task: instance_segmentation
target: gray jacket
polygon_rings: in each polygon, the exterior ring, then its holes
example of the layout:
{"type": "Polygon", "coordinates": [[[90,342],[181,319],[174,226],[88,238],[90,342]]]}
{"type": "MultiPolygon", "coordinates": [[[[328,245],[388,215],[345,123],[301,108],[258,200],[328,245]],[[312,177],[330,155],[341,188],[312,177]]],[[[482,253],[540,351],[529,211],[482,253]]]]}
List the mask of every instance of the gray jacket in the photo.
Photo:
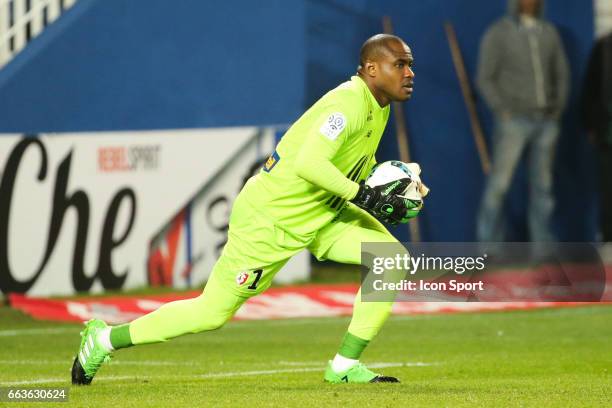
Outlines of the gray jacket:
{"type": "Polygon", "coordinates": [[[477,79],[478,86],[490,108],[498,115],[504,112],[530,116],[541,115],[559,117],[566,105],[569,87],[569,70],[566,56],[557,31],[553,25],[541,19],[542,1],[535,28],[527,28],[521,24],[518,14],[518,0],[509,0],[509,14],[496,22],[486,31],[481,43],[477,79]]]}

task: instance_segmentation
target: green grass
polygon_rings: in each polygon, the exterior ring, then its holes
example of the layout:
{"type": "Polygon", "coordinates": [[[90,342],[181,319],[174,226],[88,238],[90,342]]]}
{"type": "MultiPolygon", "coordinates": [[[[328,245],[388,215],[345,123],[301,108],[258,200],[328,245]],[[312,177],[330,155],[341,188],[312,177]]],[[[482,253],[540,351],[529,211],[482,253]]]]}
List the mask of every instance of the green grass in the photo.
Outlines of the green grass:
{"type": "MultiPolygon", "coordinates": [[[[426,363],[431,365],[390,367],[378,371],[401,378],[402,384],[331,385],[321,382],[325,360],[333,356],[348,323],[348,318],[303,319],[270,321],[232,322],[219,331],[181,337],[165,344],[142,346],[117,352],[111,364],[103,366],[91,387],[70,387],[70,402],[61,406],[113,407],[180,406],[264,406],[285,407],[358,406],[393,407],[416,406],[535,406],[610,406],[612,402],[612,306],[587,307],[517,312],[392,317],[376,340],[372,342],[362,359],[365,363],[426,363]],[[287,370],[296,372],[256,373],[267,370],[287,370]]],[[[80,326],[34,321],[6,307],[0,307],[0,384],[48,380],[35,386],[69,387],[69,369],[79,341],[80,326]]]]}

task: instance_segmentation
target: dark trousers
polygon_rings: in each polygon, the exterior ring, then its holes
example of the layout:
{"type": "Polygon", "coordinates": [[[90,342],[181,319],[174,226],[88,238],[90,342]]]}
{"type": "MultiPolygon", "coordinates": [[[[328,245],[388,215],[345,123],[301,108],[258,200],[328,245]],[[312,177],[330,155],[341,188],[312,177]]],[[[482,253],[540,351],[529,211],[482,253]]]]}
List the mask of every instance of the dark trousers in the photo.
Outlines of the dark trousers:
{"type": "Polygon", "coordinates": [[[602,234],[602,240],[605,242],[612,242],[612,146],[606,148],[602,148],[599,152],[599,161],[598,165],[600,185],[600,226],[602,234]]]}

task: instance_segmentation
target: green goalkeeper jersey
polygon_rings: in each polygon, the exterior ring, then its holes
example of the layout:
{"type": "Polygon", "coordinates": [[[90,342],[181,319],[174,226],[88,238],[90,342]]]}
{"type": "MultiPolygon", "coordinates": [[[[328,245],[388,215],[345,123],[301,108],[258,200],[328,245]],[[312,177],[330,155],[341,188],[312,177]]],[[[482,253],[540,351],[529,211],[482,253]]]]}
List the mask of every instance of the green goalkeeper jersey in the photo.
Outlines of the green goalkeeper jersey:
{"type": "Polygon", "coordinates": [[[294,234],[310,236],[333,220],[351,198],[356,195],[359,181],[365,178],[375,163],[375,153],[389,117],[389,106],[381,108],[364,81],[358,75],[327,93],[303,114],[282,137],[273,153],[268,159],[260,173],[251,178],[241,193],[242,197],[253,205],[278,226],[294,234]]]}

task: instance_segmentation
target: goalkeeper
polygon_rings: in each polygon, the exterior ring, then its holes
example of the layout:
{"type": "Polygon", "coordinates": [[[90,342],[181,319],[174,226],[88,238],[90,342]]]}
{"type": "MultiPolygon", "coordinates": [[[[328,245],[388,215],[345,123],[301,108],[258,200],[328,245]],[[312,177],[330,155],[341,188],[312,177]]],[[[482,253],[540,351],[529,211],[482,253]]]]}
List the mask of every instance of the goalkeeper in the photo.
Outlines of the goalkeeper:
{"type": "MultiPolygon", "coordinates": [[[[398,242],[379,221],[401,223],[418,214],[421,204],[398,197],[395,193],[403,191],[409,182],[403,180],[371,188],[362,183],[375,164],[375,153],[388,119],[390,102],[409,100],[413,89],[412,52],[402,39],[393,35],[379,34],[368,39],[361,48],[358,74],[325,95],[301,116],[284,135],[258,175],[248,181],[234,203],[229,225],[228,240],[202,294],[195,298],[167,303],[155,311],[124,325],[110,327],[100,320],[90,320],[81,334],[81,345],[72,367],[72,384],[90,384],[101,364],[115,350],[132,346],[166,341],[180,335],[218,329],[228,321],[246,300],[266,290],[270,285],[274,276],[293,255],[307,247],[318,259],[360,265],[361,242],[398,242]]],[[[370,341],[375,337],[390,314],[392,302],[362,302],[359,292],[355,299],[352,319],[335,357],[329,363],[323,379],[332,383],[398,382],[397,378],[375,374],[358,361],[370,341]]]]}

